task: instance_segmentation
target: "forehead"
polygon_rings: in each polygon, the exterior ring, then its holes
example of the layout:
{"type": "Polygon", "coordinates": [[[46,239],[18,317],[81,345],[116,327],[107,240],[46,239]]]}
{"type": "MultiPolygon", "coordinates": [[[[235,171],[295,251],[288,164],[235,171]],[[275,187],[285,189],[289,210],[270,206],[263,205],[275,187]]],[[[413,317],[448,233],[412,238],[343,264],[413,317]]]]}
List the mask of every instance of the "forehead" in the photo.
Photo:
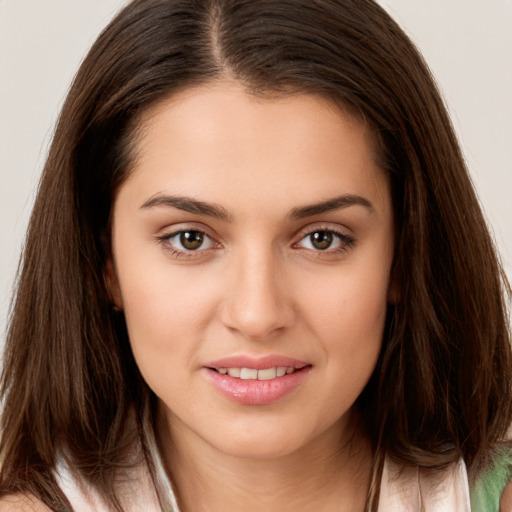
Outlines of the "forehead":
{"type": "Polygon", "coordinates": [[[284,199],[284,195],[293,202],[310,202],[311,196],[319,200],[339,193],[361,193],[363,189],[375,198],[389,193],[386,175],[376,164],[370,129],[360,118],[330,101],[315,95],[298,94],[263,98],[252,95],[237,83],[222,82],[185,90],[164,100],[144,114],[140,120],[135,159],[131,175],[128,181],[139,194],[149,195],[162,192],[191,196],[201,196],[209,200],[223,203],[239,196],[247,198],[266,193],[269,200],[284,199]]]}

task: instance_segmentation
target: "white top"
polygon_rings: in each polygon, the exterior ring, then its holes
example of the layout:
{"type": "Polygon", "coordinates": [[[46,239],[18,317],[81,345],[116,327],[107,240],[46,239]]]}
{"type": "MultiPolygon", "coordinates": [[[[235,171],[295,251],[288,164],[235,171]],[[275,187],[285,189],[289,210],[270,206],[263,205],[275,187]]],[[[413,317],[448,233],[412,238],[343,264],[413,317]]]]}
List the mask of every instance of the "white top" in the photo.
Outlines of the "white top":
{"type": "Polygon", "coordinates": [[[464,462],[461,460],[440,474],[427,471],[412,467],[402,468],[388,458],[385,462],[382,476],[378,512],[470,512],[471,510],[467,471],[464,462]]]}
{"type": "MultiPolygon", "coordinates": [[[[451,466],[441,474],[436,475],[413,467],[403,469],[390,459],[386,459],[383,470],[378,512],[471,512],[467,472],[463,460],[451,466]]],[[[170,481],[167,476],[153,436],[148,440],[154,461],[156,482],[152,480],[149,469],[143,463],[136,466],[130,474],[118,487],[119,497],[125,512],[180,512],[170,481]]],[[[93,493],[71,476],[69,469],[61,459],[56,469],[56,476],[62,490],[76,512],[111,512],[101,497],[93,493]]]]}
{"type": "MultiPolygon", "coordinates": [[[[129,475],[124,476],[117,486],[116,490],[124,512],[180,512],[177,503],[171,484],[164,467],[156,442],[152,428],[146,428],[146,439],[154,467],[155,480],[153,480],[151,473],[144,459],[140,445],[134,454],[134,461],[138,461],[131,469],[129,475]]],[[[74,477],[71,473],[68,466],[62,457],[56,466],[55,475],[59,486],[72,506],[73,511],[80,512],[111,512],[110,508],[100,496],[74,477]]]]}

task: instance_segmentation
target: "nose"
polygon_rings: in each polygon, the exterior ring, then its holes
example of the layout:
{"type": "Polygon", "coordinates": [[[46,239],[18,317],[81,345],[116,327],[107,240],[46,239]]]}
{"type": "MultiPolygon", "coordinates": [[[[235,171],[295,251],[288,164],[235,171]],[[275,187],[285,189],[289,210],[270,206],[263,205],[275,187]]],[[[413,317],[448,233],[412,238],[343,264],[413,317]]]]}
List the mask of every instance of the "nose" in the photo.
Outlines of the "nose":
{"type": "Polygon", "coordinates": [[[252,254],[232,262],[228,280],[226,282],[224,299],[222,304],[221,319],[224,325],[231,330],[238,332],[248,339],[259,340],[270,338],[293,324],[295,315],[290,289],[287,285],[284,271],[278,261],[270,254],[252,254]]]}

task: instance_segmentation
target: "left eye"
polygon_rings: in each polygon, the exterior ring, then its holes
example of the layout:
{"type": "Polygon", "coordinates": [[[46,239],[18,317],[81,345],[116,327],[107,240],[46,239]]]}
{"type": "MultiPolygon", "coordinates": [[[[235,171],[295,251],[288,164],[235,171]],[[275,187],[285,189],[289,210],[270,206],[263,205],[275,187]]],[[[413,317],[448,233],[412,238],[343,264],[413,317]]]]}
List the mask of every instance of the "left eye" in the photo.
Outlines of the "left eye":
{"type": "Polygon", "coordinates": [[[318,230],[310,233],[301,239],[298,245],[304,248],[316,251],[322,251],[342,249],[352,243],[352,239],[346,235],[343,235],[330,230],[318,230]]]}
{"type": "Polygon", "coordinates": [[[183,251],[196,251],[209,249],[215,245],[214,241],[207,235],[204,232],[196,230],[182,230],[184,231],[177,232],[166,238],[168,243],[173,246],[176,250],[183,251]]]}

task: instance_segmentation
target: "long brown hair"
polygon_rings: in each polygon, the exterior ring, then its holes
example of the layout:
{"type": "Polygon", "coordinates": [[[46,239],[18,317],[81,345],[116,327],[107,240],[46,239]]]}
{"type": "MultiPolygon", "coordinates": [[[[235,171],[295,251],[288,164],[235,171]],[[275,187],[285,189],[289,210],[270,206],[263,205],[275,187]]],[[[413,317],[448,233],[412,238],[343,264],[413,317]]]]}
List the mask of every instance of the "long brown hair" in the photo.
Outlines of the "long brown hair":
{"type": "Polygon", "coordinates": [[[120,510],[114,491],[115,468],[123,464],[126,441],[125,425],[131,410],[137,411],[139,429],[132,435],[142,437],[142,409],[148,390],[133,361],[123,317],[112,310],[104,278],[109,246],[109,221],[113,197],[128,174],[136,140],[138,119],[149,107],[181,89],[230,76],[255,94],[315,93],[350,108],[371,127],[382,168],[391,178],[396,226],[396,246],[393,276],[398,291],[396,304],[390,306],[380,361],[357,404],[375,451],[375,468],[381,467],[385,453],[401,462],[439,469],[463,456],[472,476],[485,465],[486,457],[504,436],[512,418],[512,365],[505,296],[509,291],[443,103],[426,65],[409,39],[383,9],[370,0],[135,0],[120,12],[94,44],[76,76],[59,119],[30,222],[7,339],[1,386],[2,399],[0,495],[15,492],[32,493],[55,510],[70,508],[55,481],[53,471],[58,457],[66,456],[72,469],[120,510]]]}

